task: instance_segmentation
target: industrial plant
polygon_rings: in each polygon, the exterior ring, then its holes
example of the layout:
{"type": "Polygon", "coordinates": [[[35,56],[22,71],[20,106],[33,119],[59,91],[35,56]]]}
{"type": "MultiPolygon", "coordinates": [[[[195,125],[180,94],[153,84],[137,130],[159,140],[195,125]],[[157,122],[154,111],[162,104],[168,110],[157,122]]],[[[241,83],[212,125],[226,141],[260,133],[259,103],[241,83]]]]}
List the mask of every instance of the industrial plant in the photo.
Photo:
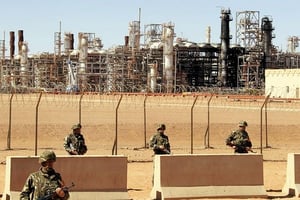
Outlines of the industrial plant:
{"type": "Polygon", "coordinates": [[[28,55],[29,44],[25,42],[23,30],[19,30],[16,38],[14,30],[9,32],[9,47],[6,47],[6,40],[0,40],[0,57],[1,61],[0,68],[0,92],[35,92],[39,91],[62,92],[95,92],[102,93],[125,92],[170,93],[196,92],[216,90],[229,91],[244,91],[249,89],[263,91],[265,87],[265,69],[290,69],[299,67],[299,57],[295,50],[298,45],[298,37],[294,36],[289,38],[287,52],[281,52],[271,41],[275,37],[272,17],[260,17],[260,11],[247,11],[237,12],[235,16],[235,39],[230,29],[230,24],[233,19],[230,9],[222,9],[220,15],[220,24],[221,28],[220,41],[216,42],[211,42],[211,28],[207,26],[206,35],[206,41],[200,43],[194,42],[184,38],[176,37],[175,24],[171,22],[159,24],[148,24],[141,28],[140,18],[129,23],[129,33],[124,38],[124,43],[104,50],[102,40],[94,33],[78,32],[78,44],[74,44],[74,33],[58,31],[54,33],[54,52],[28,55]],[[9,57],[5,54],[9,50],[9,57]],[[17,48],[15,51],[15,43],[17,43],[17,48]]]}

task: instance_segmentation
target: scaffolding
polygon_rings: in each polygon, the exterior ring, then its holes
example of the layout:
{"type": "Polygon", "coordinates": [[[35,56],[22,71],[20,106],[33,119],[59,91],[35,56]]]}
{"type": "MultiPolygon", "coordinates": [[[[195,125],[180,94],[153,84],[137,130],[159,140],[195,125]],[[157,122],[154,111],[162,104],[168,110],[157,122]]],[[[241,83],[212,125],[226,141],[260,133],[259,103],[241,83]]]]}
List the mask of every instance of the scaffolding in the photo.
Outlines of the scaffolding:
{"type": "Polygon", "coordinates": [[[253,88],[264,89],[264,72],[266,68],[299,68],[300,62],[300,56],[294,52],[298,44],[298,38],[293,38],[290,42],[290,52],[282,53],[272,45],[273,32],[272,19],[264,17],[260,27],[260,15],[258,11],[245,11],[236,13],[236,45],[230,45],[231,36],[229,31],[230,10],[222,10],[222,23],[221,43],[210,43],[210,29],[208,29],[208,35],[206,43],[200,43],[192,42],[182,38],[175,38],[174,24],[170,22],[161,24],[149,24],[144,26],[144,34],[140,29],[140,20],[129,23],[129,35],[125,37],[125,43],[108,49],[103,49],[102,40],[94,33],[78,32],[78,44],[74,49],[74,33],[65,33],[62,40],[61,26],[59,32],[54,32],[54,53],[43,53],[30,56],[27,55],[27,44],[23,39],[23,32],[19,30],[19,38],[18,43],[19,51],[15,56],[14,49],[14,32],[10,32],[10,56],[5,58],[5,40],[0,40],[1,59],[0,74],[1,91],[32,91],[89,92],[109,93],[116,92],[159,92],[170,93],[203,91],[208,88],[214,88],[218,90],[226,88],[253,88]],[[73,85],[76,90],[69,90],[73,85]],[[144,43],[140,44],[143,35],[144,43]],[[219,84],[224,78],[224,84],[219,84]],[[74,72],[71,78],[70,72],[74,72]]]}
{"type": "Polygon", "coordinates": [[[260,12],[258,11],[243,11],[241,12],[237,12],[236,15],[236,44],[237,44],[245,48],[246,50],[259,46],[260,36],[260,12]]]}

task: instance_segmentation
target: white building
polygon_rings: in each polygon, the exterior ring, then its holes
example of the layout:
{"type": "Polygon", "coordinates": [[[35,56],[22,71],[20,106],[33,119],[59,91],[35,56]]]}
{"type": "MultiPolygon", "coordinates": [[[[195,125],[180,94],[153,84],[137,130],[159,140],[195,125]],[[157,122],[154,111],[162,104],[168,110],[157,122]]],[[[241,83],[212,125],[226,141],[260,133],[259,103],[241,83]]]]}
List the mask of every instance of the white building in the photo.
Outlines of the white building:
{"type": "Polygon", "coordinates": [[[300,86],[300,69],[267,69],[265,72],[265,95],[271,94],[270,97],[281,98],[300,98],[299,90],[300,86]]]}

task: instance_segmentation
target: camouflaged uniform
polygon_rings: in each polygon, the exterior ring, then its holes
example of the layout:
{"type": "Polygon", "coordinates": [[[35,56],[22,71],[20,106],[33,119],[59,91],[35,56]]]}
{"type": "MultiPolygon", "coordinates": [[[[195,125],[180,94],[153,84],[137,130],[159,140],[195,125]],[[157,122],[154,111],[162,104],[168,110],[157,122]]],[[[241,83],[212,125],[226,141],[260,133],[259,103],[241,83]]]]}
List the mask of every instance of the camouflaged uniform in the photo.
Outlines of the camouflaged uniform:
{"type": "Polygon", "coordinates": [[[170,145],[169,141],[168,136],[167,136],[163,134],[158,133],[154,135],[150,138],[150,146],[153,150],[155,154],[170,154],[171,150],[170,149],[170,145]],[[162,150],[158,148],[161,145],[163,145],[165,149],[163,150],[162,150]]]}
{"type": "Polygon", "coordinates": [[[250,148],[252,147],[252,143],[251,142],[248,134],[247,131],[241,130],[237,130],[233,132],[232,132],[226,140],[226,145],[232,146],[236,146],[235,152],[238,153],[248,153],[247,147],[250,148]]]}
{"type": "Polygon", "coordinates": [[[66,193],[65,197],[63,198],[59,198],[59,197],[55,195],[55,189],[59,187],[62,187],[61,183],[62,183],[61,175],[58,173],[56,173],[54,169],[51,170],[47,172],[43,172],[40,168],[40,170],[29,175],[23,188],[20,195],[20,200],[37,200],[46,196],[50,196],[52,197],[48,199],[61,200],[61,199],[65,200],[69,198],[69,193],[66,193]]]}
{"type": "Polygon", "coordinates": [[[85,141],[83,135],[81,134],[77,134],[71,133],[65,138],[64,143],[64,147],[66,151],[70,154],[72,154],[71,152],[74,150],[78,152],[78,155],[84,155],[87,151],[87,146],[85,145],[85,141]]]}

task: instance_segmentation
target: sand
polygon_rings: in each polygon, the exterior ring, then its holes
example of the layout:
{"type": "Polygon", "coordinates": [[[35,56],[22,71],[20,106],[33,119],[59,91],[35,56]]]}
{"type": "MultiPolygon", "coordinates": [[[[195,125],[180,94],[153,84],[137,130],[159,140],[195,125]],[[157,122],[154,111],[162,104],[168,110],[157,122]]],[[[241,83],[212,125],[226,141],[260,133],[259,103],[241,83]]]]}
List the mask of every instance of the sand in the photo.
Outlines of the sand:
{"type": "Polygon", "coordinates": [[[296,153],[300,151],[299,143],[300,139],[299,128],[300,104],[297,100],[271,99],[264,108],[264,97],[252,98],[237,96],[220,96],[170,95],[154,96],[117,94],[109,95],[86,94],[82,95],[41,94],[35,94],[0,94],[0,135],[2,139],[0,143],[0,193],[3,193],[5,177],[5,164],[6,156],[15,155],[32,155],[39,154],[46,149],[53,149],[57,155],[67,155],[63,147],[63,139],[71,130],[73,124],[81,122],[83,126],[82,131],[89,149],[86,155],[112,155],[113,141],[117,138],[117,154],[128,156],[128,191],[130,198],[139,200],[148,199],[152,186],[151,181],[153,169],[152,157],[153,153],[148,147],[149,138],[154,134],[157,124],[165,123],[167,127],[166,133],[169,137],[173,154],[206,154],[233,153],[232,149],[226,146],[224,142],[231,131],[236,130],[239,120],[246,120],[249,125],[247,129],[251,138],[254,150],[258,153],[262,152],[264,161],[264,185],[270,199],[292,199],[281,192],[285,183],[287,159],[288,153],[296,153]],[[209,138],[205,137],[208,132],[209,138]]]}

